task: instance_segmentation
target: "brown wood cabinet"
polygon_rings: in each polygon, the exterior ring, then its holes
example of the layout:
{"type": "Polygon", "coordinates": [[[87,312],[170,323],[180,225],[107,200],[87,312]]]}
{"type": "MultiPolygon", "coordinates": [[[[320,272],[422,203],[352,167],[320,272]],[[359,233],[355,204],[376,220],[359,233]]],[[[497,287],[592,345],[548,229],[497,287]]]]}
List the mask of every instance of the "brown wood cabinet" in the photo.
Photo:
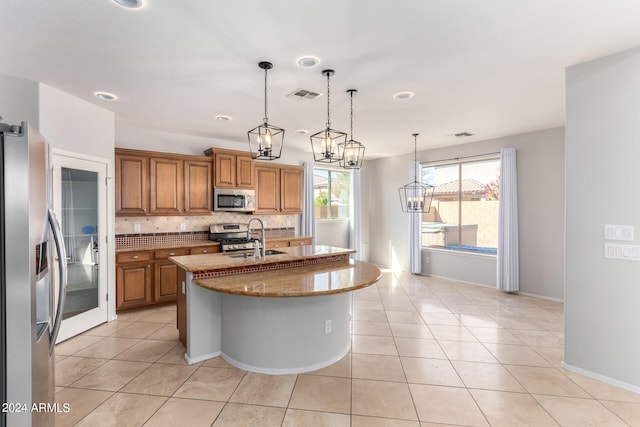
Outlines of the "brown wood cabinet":
{"type": "Polygon", "coordinates": [[[302,196],[303,198],[302,176],[303,168],[299,166],[295,166],[272,164],[259,164],[255,166],[256,174],[256,214],[302,214],[302,196]]]}
{"type": "Polygon", "coordinates": [[[256,214],[275,214],[280,213],[280,167],[266,164],[261,164],[255,166],[256,182],[256,214]]]}
{"type": "Polygon", "coordinates": [[[169,256],[180,256],[189,254],[187,248],[177,248],[173,249],[156,250],[154,258],[154,303],[174,301],[176,298],[178,286],[178,273],[179,267],[168,260],[169,256]]]}
{"type": "Polygon", "coordinates": [[[294,238],[286,239],[287,238],[267,240],[265,243],[265,249],[270,249],[287,247],[304,246],[312,244],[312,237],[302,237],[298,238],[294,238]]]}
{"type": "Polygon", "coordinates": [[[115,204],[116,214],[127,215],[144,215],[149,213],[149,157],[144,155],[124,152],[119,155],[116,149],[115,164],[115,204]]]}
{"type": "Polygon", "coordinates": [[[150,214],[175,215],[181,214],[184,210],[183,164],[183,160],[163,157],[150,157],[150,199],[151,197],[150,210],[150,214]]]}
{"type": "Polygon", "coordinates": [[[212,165],[208,158],[204,160],[184,160],[184,212],[188,214],[209,214],[212,209],[212,190],[211,186],[212,174],[212,165]]]}
{"type": "Polygon", "coordinates": [[[116,254],[116,309],[121,310],[146,306],[161,303],[175,301],[180,289],[179,273],[180,269],[174,264],[168,260],[169,257],[182,255],[219,252],[219,245],[208,245],[188,248],[181,247],[142,251],[122,252],[116,254]]]}
{"type": "Polygon", "coordinates": [[[115,180],[116,216],[139,215],[184,215],[209,213],[212,209],[211,169],[212,165],[209,157],[199,156],[190,156],[167,153],[161,153],[117,148],[115,152],[116,174],[115,180]]]}
{"type": "Polygon", "coordinates": [[[281,212],[285,214],[302,214],[303,194],[303,167],[288,166],[281,168],[281,212]]]}
{"type": "Polygon", "coordinates": [[[207,156],[213,156],[214,170],[214,179],[213,183],[214,187],[227,188],[254,188],[254,169],[255,163],[248,152],[212,148],[204,152],[207,156]]]}
{"type": "Polygon", "coordinates": [[[153,298],[151,286],[152,269],[151,268],[151,251],[139,251],[119,254],[116,257],[116,309],[123,309],[139,307],[147,305],[153,302],[153,298]]]}

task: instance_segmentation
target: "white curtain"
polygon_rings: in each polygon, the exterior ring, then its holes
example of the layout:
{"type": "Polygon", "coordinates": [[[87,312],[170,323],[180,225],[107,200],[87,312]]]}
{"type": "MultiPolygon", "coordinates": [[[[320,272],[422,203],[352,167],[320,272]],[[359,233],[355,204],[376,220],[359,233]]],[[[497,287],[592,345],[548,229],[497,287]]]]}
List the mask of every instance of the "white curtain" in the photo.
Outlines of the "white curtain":
{"type": "Polygon", "coordinates": [[[310,236],[314,237],[314,243],[315,241],[315,210],[314,187],[314,164],[311,160],[304,163],[303,190],[303,213],[301,216],[301,227],[300,234],[303,236],[310,236]]]}
{"type": "Polygon", "coordinates": [[[350,207],[350,233],[349,238],[350,244],[350,248],[357,251],[353,256],[354,259],[362,261],[366,261],[366,254],[362,253],[361,234],[361,175],[359,169],[351,169],[351,179],[350,183],[351,187],[350,196],[351,194],[350,207]]]}
{"type": "Polygon", "coordinates": [[[500,190],[498,233],[497,272],[497,288],[502,291],[509,292],[517,292],[519,288],[519,255],[518,222],[517,176],[516,165],[516,148],[503,148],[501,153],[500,190]]]}
{"type": "MultiPolygon", "coordinates": [[[[421,273],[421,230],[422,212],[412,212],[406,214],[409,215],[409,236],[410,252],[410,273],[417,274],[421,273]]],[[[415,160],[410,163],[410,178],[411,182],[420,182],[421,172],[421,164],[415,160]]],[[[411,197],[420,197],[420,194],[415,194],[411,197]]]]}

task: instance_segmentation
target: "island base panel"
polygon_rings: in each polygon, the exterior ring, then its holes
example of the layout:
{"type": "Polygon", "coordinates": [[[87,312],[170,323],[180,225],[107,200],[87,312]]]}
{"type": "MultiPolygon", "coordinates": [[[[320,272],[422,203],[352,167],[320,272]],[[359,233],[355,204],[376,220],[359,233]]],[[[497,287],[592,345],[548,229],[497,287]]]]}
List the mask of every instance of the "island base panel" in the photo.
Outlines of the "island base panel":
{"type": "Polygon", "coordinates": [[[284,374],[308,372],[322,368],[336,362],[346,355],[351,347],[350,324],[351,292],[320,296],[281,298],[252,297],[227,294],[222,294],[222,339],[221,346],[223,357],[238,367],[249,371],[271,374],[284,374]],[[330,332],[325,334],[326,321],[331,321],[330,332]]]}

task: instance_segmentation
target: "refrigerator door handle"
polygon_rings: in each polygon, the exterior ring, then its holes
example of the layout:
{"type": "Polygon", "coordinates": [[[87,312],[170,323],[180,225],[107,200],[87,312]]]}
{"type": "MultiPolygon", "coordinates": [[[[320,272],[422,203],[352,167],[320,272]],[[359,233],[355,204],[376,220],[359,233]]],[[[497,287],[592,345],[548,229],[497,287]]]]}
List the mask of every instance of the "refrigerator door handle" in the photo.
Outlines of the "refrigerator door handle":
{"type": "Polygon", "coordinates": [[[61,324],[63,315],[66,295],[67,279],[67,273],[66,252],[62,232],[59,224],[52,210],[49,207],[48,214],[48,219],[52,232],[58,255],[57,259],[59,266],[59,287],[58,300],[51,332],[50,346],[51,350],[55,344],[61,324]]]}

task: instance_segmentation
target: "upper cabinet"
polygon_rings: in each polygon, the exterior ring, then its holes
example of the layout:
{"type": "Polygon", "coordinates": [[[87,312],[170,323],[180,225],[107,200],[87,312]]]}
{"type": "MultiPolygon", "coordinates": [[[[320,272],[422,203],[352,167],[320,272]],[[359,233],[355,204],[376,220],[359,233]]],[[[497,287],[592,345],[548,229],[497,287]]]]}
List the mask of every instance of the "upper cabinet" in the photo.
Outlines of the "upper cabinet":
{"type": "Polygon", "coordinates": [[[256,214],[302,214],[302,197],[303,193],[302,180],[303,167],[277,164],[260,163],[255,166],[256,174],[256,214]]]}
{"type": "Polygon", "coordinates": [[[216,149],[212,148],[204,153],[209,156],[213,156],[214,170],[214,179],[213,183],[214,187],[223,188],[254,188],[254,168],[255,163],[248,152],[237,151],[233,150],[216,149]]]}
{"type": "Polygon", "coordinates": [[[184,212],[191,214],[208,214],[212,209],[212,191],[211,187],[212,177],[212,165],[210,159],[195,160],[189,159],[184,160],[184,202],[185,200],[184,212]]]}
{"type": "Polygon", "coordinates": [[[115,162],[115,205],[116,213],[122,215],[145,215],[149,213],[149,156],[124,151],[120,153],[116,149],[115,162]]]}
{"type": "Polygon", "coordinates": [[[115,149],[116,174],[115,179],[116,216],[139,215],[177,215],[210,213],[212,207],[211,180],[211,170],[212,166],[210,158],[201,156],[190,156],[123,149],[115,149]]]}
{"type": "Polygon", "coordinates": [[[184,210],[183,166],[183,160],[174,158],[154,157],[150,157],[150,213],[161,215],[176,215],[181,214],[184,210]]]}

